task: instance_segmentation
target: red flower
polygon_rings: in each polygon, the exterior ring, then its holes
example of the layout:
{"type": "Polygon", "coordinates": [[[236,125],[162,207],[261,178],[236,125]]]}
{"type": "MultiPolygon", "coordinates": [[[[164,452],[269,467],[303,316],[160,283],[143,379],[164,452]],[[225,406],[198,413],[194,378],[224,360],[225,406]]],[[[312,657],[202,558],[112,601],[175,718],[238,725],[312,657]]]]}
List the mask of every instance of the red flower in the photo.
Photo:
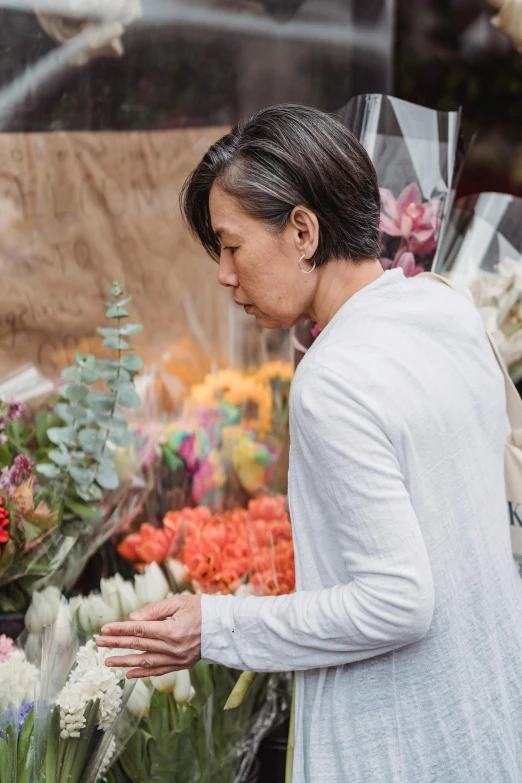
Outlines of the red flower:
{"type": "Polygon", "coordinates": [[[8,511],[4,505],[4,499],[0,498],[0,544],[8,542],[10,536],[8,528],[10,520],[8,511]]]}

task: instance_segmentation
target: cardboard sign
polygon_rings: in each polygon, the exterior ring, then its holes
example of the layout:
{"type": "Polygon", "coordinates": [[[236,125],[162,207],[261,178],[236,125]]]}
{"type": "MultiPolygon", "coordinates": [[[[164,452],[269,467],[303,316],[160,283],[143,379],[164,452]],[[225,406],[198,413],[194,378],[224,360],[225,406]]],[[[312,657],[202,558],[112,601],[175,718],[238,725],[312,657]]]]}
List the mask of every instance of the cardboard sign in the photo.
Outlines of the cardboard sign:
{"type": "Polygon", "coordinates": [[[134,344],[150,356],[189,333],[207,354],[221,354],[228,341],[229,295],[217,284],[216,267],[192,238],[183,224],[178,205],[179,191],[186,177],[211,144],[227,131],[223,127],[153,132],[126,132],[23,134],[1,134],[0,140],[0,377],[31,361],[43,372],[55,376],[61,366],[70,362],[76,346],[85,351],[100,346],[95,327],[105,324],[103,303],[112,280],[119,280],[134,298],[130,306],[133,321],[142,321],[146,330],[134,344]]]}

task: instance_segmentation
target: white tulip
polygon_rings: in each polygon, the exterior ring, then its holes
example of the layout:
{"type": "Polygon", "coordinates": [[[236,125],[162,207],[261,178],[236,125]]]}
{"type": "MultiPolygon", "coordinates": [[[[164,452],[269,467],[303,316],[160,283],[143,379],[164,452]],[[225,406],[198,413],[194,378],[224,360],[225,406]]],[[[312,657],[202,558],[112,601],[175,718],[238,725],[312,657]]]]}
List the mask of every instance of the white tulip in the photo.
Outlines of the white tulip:
{"type": "Polygon", "coordinates": [[[250,596],[254,594],[253,588],[251,584],[247,583],[248,584],[240,584],[236,590],[234,594],[237,596],[250,596]]]}
{"type": "Polygon", "coordinates": [[[40,592],[35,592],[32,597],[32,601],[25,617],[25,626],[30,633],[41,633],[44,627],[53,625],[55,621],[60,607],[61,599],[61,594],[59,589],[55,587],[48,587],[40,592]]]}
{"type": "Polygon", "coordinates": [[[174,559],[168,559],[167,562],[167,566],[175,582],[178,586],[182,584],[187,581],[188,571],[186,567],[181,561],[174,559]]]}
{"type": "Polygon", "coordinates": [[[134,586],[132,582],[123,580],[124,579],[118,573],[114,578],[116,582],[123,616],[126,619],[133,612],[141,608],[134,586]]]}
{"type": "Polygon", "coordinates": [[[111,607],[112,610],[117,613],[119,619],[123,619],[121,606],[119,597],[119,593],[116,585],[114,579],[106,579],[102,578],[100,581],[100,589],[102,597],[106,604],[111,607]]]}
{"type": "Polygon", "coordinates": [[[152,684],[156,690],[162,693],[169,693],[173,691],[176,685],[177,679],[179,672],[173,672],[163,675],[154,677],[154,676],[150,678],[152,684]]]}
{"type": "Polygon", "coordinates": [[[55,629],[55,638],[58,645],[62,647],[68,646],[70,642],[73,629],[72,620],[73,622],[73,614],[69,605],[65,599],[63,599],[60,604],[54,625],[55,629]]]}
{"type": "Polygon", "coordinates": [[[150,603],[154,603],[164,600],[167,596],[169,592],[169,586],[163,573],[157,563],[152,563],[145,568],[142,575],[136,576],[134,581],[136,594],[139,602],[140,608],[150,603]]]}
{"type": "Polygon", "coordinates": [[[178,670],[174,691],[174,698],[178,705],[183,705],[188,703],[191,697],[191,684],[189,670],[178,670]]]}
{"type": "Polygon", "coordinates": [[[100,595],[96,594],[91,594],[84,598],[80,604],[78,611],[78,621],[81,628],[87,633],[91,633],[99,631],[103,625],[113,622],[117,622],[119,618],[119,614],[110,606],[106,603],[100,595]]]}
{"type": "Polygon", "coordinates": [[[152,693],[152,688],[147,686],[141,679],[138,679],[133,689],[130,697],[127,703],[127,707],[132,714],[134,716],[139,719],[148,715],[152,693]]]}

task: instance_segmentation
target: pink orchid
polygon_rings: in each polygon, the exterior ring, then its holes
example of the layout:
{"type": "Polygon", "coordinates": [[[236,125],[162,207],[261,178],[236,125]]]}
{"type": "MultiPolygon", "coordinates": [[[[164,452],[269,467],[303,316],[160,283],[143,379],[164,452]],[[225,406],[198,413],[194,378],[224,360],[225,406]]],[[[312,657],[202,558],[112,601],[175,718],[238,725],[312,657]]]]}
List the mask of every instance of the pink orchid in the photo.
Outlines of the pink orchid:
{"type": "Polygon", "coordinates": [[[386,258],[380,258],[381,264],[384,270],[387,270],[397,268],[402,268],[406,277],[413,277],[426,271],[421,265],[416,264],[415,256],[410,252],[403,252],[399,251],[393,260],[386,258]]]}
{"type": "Polygon", "coordinates": [[[380,228],[383,233],[389,236],[404,238],[408,251],[422,255],[430,253],[436,249],[441,224],[440,217],[444,203],[439,199],[422,203],[422,197],[417,184],[413,183],[405,188],[396,200],[391,191],[381,187],[380,192],[383,208],[380,221],[380,228]]]}
{"type": "Polygon", "coordinates": [[[311,331],[311,335],[314,339],[321,333],[322,329],[319,325],[319,324],[316,323],[313,327],[311,331]]]}
{"type": "Polygon", "coordinates": [[[4,663],[9,659],[16,650],[16,648],[11,638],[7,637],[6,635],[2,634],[0,637],[0,663],[4,663]]]}

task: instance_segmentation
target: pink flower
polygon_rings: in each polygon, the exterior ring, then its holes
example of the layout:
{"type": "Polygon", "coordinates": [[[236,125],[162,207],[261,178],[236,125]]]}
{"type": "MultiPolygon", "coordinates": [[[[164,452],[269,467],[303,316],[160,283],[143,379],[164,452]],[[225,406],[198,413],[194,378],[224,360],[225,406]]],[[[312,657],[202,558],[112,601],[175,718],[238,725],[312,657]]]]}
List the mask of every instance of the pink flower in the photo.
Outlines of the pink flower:
{"type": "Polygon", "coordinates": [[[380,221],[380,228],[383,233],[395,237],[401,237],[405,240],[407,249],[413,253],[424,255],[432,252],[436,248],[441,224],[440,217],[442,211],[443,201],[437,199],[423,203],[420,191],[416,184],[412,183],[405,188],[396,200],[390,190],[384,188],[380,189],[383,210],[380,221]]]}
{"type": "Polygon", "coordinates": [[[200,504],[205,495],[212,490],[221,488],[225,485],[227,478],[223,464],[217,452],[212,451],[204,460],[200,462],[193,477],[193,481],[192,492],[195,503],[200,504]]]}
{"type": "Polygon", "coordinates": [[[421,266],[416,264],[415,256],[410,252],[401,252],[399,251],[393,260],[386,258],[381,258],[380,261],[383,268],[385,270],[396,268],[402,268],[406,277],[412,277],[424,272],[426,270],[421,266]]]}
{"type": "Polygon", "coordinates": [[[322,328],[316,323],[312,329],[311,331],[311,335],[314,339],[319,335],[322,330],[322,328]]]}
{"type": "Polygon", "coordinates": [[[3,634],[0,637],[0,663],[6,662],[16,650],[13,640],[3,634]]]}

